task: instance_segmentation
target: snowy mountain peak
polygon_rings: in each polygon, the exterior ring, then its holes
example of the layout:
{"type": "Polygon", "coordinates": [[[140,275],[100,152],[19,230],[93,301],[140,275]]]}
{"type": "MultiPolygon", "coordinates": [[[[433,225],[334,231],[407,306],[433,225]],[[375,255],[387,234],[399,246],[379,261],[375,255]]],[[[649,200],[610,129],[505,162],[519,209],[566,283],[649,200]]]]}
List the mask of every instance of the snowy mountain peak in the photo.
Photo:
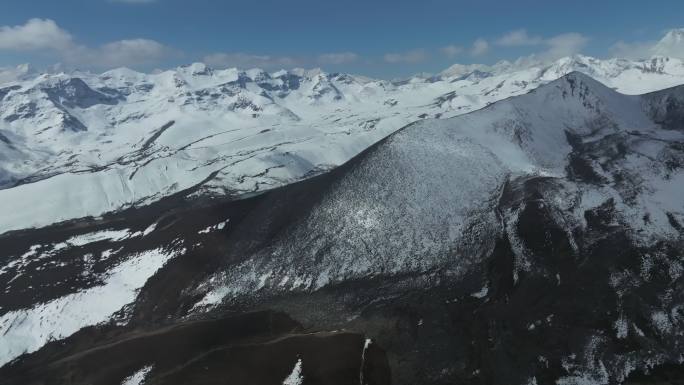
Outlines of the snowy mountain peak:
{"type": "Polygon", "coordinates": [[[479,64],[475,64],[465,65],[457,63],[449,67],[440,73],[441,76],[448,77],[453,77],[458,78],[467,76],[476,71],[483,72],[490,72],[492,68],[489,66],[479,64]]]}
{"type": "Polygon", "coordinates": [[[668,56],[669,55],[676,55],[679,57],[684,57],[684,28],[680,29],[675,29],[671,30],[653,47],[653,51],[654,55],[668,56]]]}
{"type": "Polygon", "coordinates": [[[598,81],[585,73],[578,71],[573,71],[556,80],[541,86],[532,92],[544,95],[549,108],[555,108],[551,105],[555,100],[558,104],[554,107],[564,109],[568,114],[568,121],[573,120],[569,117],[579,120],[579,126],[587,126],[587,121],[596,120],[596,129],[615,127],[617,123],[609,123],[615,121],[621,121],[626,128],[636,124],[644,123],[641,118],[641,107],[636,98],[622,94],[598,81]],[[570,100],[575,101],[569,104],[570,100]],[[631,106],[625,109],[627,105],[631,106]]]}
{"type": "Polygon", "coordinates": [[[185,73],[191,75],[197,76],[206,75],[213,75],[213,69],[204,63],[196,62],[191,64],[184,66],[179,67],[179,72],[185,73]]]}
{"type": "Polygon", "coordinates": [[[267,72],[260,68],[253,68],[251,69],[245,71],[245,72],[248,77],[252,80],[256,82],[263,81],[271,78],[271,76],[267,72]]]}
{"type": "Polygon", "coordinates": [[[547,87],[556,84],[561,84],[565,86],[564,89],[573,92],[580,89],[584,89],[591,92],[605,93],[606,92],[615,93],[615,91],[606,86],[602,83],[598,81],[586,74],[577,70],[572,70],[572,71],[562,76],[557,80],[549,84],[539,87],[547,87]]]}
{"type": "Polygon", "coordinates": [[[327,74],[320,68],[305,69],[303,68],[296,68],[292,70],[291,69],[290,73],[300,77],[309,78],[313,78],[319,76],[323,76],[327,74]]]}
{"type": "Polygon", "coordinates": [[[675,29],[668,31],[668,32],[661,40],[661,42],[680,42],[678,43],[684,42],[684,28],[678,28],[680,29],[675,29]]]}

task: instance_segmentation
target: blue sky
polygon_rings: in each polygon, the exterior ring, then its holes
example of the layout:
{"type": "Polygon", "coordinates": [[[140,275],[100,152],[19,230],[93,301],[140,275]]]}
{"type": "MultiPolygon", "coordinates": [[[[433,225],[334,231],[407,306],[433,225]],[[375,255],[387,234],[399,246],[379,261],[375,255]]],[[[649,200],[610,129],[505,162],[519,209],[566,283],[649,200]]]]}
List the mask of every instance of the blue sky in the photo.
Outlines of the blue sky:
{"type": "Polygon", "coordinates": [[[667,29],[684,27],[684,2],[677,0],[658,1],[657,6],[641,1],[550,1],[520,0],[516,1],[376,0],[357,1],[291,0],[230,1],[194,0],[4,0],[0,17],[0,67],[30,62],[42,67],[59,62],[69,68],[76,67],[98,71],[123,65],[142,70],[168,67],[195,61],[206,61],[215,66],[259,66],[267,69],[320,66],[330,71],[351,72],[386,78],[404,76],[418,72],[437,72],[454,63],[492,63],[503,59],[512,60],[530,55],[547,58],[579,52],[599,57],[645,53],[644,47],[658,40],[667,29]]]}

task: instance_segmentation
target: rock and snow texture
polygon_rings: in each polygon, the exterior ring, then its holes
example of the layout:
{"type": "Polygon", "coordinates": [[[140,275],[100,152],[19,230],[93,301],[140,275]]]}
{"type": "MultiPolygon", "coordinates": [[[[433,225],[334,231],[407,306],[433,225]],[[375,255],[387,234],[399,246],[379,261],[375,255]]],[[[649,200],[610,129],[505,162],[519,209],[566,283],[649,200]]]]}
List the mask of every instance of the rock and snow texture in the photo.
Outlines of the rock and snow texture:
{"type": "Polygon", "coordinates": [[[646,61],[602,60],[575,55],[546,65],[536,64],[522,67],[503,62],[493,66],[455,66],[432,78],[415,77],[399,83],[342,74],[328,74],[318,70],[297,70],[269,73],[259,70],[214,70],[198,63],[157,74],[145,74],[121,68],[98,75],[83,73],[37,75],[26,69],[17,69],[17,75],[0,86],[0,213],[0,233],[88,216],[97,216],[127,207],[143,205],[175,193],[238,195],[277,187],[338,166],[382,138],[408,124],[425,117],[450,117],[470,112],[507,97],[522,94],[577,69],[622,92],[636,94],[684,83],[684,64],[678,59],[655,57],[646,61]]]}
{"type": "MultiPolygon", "coordinates": [[[[662,238],[676,237],[679,232],[669,219],[684,223],[684,207],[677,197],[684,193],[684,174],[667,168],[684,161],[684,155],[677,144],[684,141],[684,132],[664,129],[655,123],[643,105],[653,98],[620,94],[579,73],[574,73],[522,96],[499,102],[479,111],[450,119],[425,120],[405,128],[366,153],[351,170],[343,175],[301,223],[297,223],[273,244],[225,272],[218,272],[210,282],[228,282],[208,291],[197,307],[212,305],[232,296],[260,290],[314,290],[336,282],[382,274],[428,271],[444,265],[456,275],[494,245],[494,236],[501,231],[495,209],[507,179],[536,177],[565,179],[567,171],[580,182],[567,187],[575,196],[566,209],[574,211],[573,223],[585,223],[584,212],[610,202],[615,206],[621,221],[633,227],[637,239],[650,246],[662,238]],[[579,147],[583,147],[602,164],[595,173],[599,181],[612,181],[607,183],[582,183],[584,175],[574,175],[591,160],[581,159],[579,147]],[[304,244],[308,246],[297,253],[290,252],[304,244]],[[582,145],[568,140],[575,137],[582,145]]],[[[487,296],[486,286],[477,296],[487,296]]]]}
{"type": "Polygon", "coordinates": [[[63,339],[84,327],[99,324],[107,321],[119,310],[136,299],[137,293],[147,280],[170,259],[176,256],[181,252],[157,249],[133,255],[104,274],[101,278],[102,284],[43,303],[36,303],[33,307],[6,312],[0,316],[0,367],[23,353],[29,353],[37,350],[49,341],[63,339]]]}
{"type": "MultiPolygon", "coordinates": [[[[682,274],[681,252],[684,217],[684,130],[679,116],[682,112],[682,87],[640,96],[622,95],[581,73],[572,73],[527,94],[499,102],[475,112],[449,119],[423,120],[397,132],[346,165],[307,213],[284,228],[262,247],[220,270],[197,286],[194,314],[253,298],[267,298],[285,293],[311,293],[346,283],[413,276],[428,278],[436,270],[455,283],[485,264],[486,257],[501,252],[501,239],[505,239],[511,254],[511,285],[519,284],[521,277],[539,276],[555,287],[571,287],[588,272],[575,272],[596,263],[590,274],[600,280],[601,292],[613,306],[607,330],[596,328],[574,341],[576,352],[564,358],[565,371],[560,383],[616,383],[624,380],[633,370],[680,359],[684,319],[681,315],[682,298],[677,292],[682,274]],[[650,329],[649,344],[657,344],[659,349],[614,353],[610,339],[637,334],[637,323],[650,329]],[[563,269],[553,265],[555,258],[577,258],[563,269]],[[634,306],[631,301],[648,301],[648,305],[634,306]],[[659,275],[657,284],[650,276],[659,275]]],[[[524,324],[530,334],[566,321],[563,327],[573,328],[574,311],[566,315],[546,314],[543,319],[524,324]]],[[[486,302],[501,292],[487,283],[468,292],[472,300],[486,302]]]]}

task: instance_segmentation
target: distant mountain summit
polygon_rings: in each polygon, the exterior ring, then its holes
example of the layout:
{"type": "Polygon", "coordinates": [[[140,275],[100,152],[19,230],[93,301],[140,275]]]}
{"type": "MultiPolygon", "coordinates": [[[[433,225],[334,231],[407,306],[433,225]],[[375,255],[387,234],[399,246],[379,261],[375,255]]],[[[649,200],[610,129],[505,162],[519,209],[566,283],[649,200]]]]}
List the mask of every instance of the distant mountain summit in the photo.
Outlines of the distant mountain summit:
{"type": "Polygon", "coordinates": [[[669,56],[678,53],[680,57],[684,56],[684,28],[679,29],[675,29],[671,30],[654,46],[653,51],[654,55],[669,56]]]}

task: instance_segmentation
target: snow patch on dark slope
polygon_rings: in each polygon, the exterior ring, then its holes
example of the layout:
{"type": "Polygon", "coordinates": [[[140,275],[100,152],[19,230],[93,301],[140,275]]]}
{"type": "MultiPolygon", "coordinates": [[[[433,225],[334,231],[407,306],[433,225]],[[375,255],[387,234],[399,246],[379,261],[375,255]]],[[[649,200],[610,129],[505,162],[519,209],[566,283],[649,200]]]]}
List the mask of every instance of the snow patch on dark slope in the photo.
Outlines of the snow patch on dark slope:
{"type": "MultiPolygon", "coordinates": [[[[16,384],[28,372],[39,382],[57,378],[77,378],[71,383],[119,382],[150,365],[149,383],[188,383],[193,379],[224,378],[238,369],[224,363],[278,366],[276,383],[286,378],[300,358],[305,382],[314,370],[340,370],[358,381],[360,369],[368,383],[391,383],[604,384],[644,380],[634,373],[659,365],[681,363],[683,317],[682,262],[684,215],[681,198],[684,187],[684,131],[662,117],[680,115],[668,100],[681,94],[681,87],[642,96],[622,95],[577,72],[521,96],[506,99],[473,113],[443,120],[424,120],[410,125],[328,173],[242,200],[186,199],[184,193],[89,221],[79,220],[40,229],[9,233],[0,238],[0,247],[10,253],[0,261],[0,280],[12,305],[0,310],[0,316],[49,308],[49,304],[106,286],[107,273],[146,250],[178,250],[109,321],[82,319],[83,330],[51,334],[60,338],[0,369],[0,376],[16,384]],[[183,329],[215,335],[212,322],[232,323],[234,333],[292,330],[290,317],[303,325],[293,338],[262,339],[241,351],[232,337],[188,339],[183,329]],[[255,310],[289,314],[279,319],[282,330],[247,317],[255,310]],[[289,353],[264,360],[263,343],[289,353]],[[164,342],[194,341],[192,349],[170,349],[164,342]],[[336,356],[336,361],[312,363],[315,351],[336,356]],[[148,333],[159,333],[159,340],[137,339],[148,333]],[[331,334],[345,343],[316,338],[331,334]],[[105,368],[92,362],[120,362],[105,368]],[[348,338],[330,331],[350,331],[348,338]],[[364,340],[373,339],[366,352],[364,340]]],[[[24,324],[17,322],[4,325],[10,335],[24,324]]],[[[264,372],[252,371],[260,384],[264,372]]]]}

